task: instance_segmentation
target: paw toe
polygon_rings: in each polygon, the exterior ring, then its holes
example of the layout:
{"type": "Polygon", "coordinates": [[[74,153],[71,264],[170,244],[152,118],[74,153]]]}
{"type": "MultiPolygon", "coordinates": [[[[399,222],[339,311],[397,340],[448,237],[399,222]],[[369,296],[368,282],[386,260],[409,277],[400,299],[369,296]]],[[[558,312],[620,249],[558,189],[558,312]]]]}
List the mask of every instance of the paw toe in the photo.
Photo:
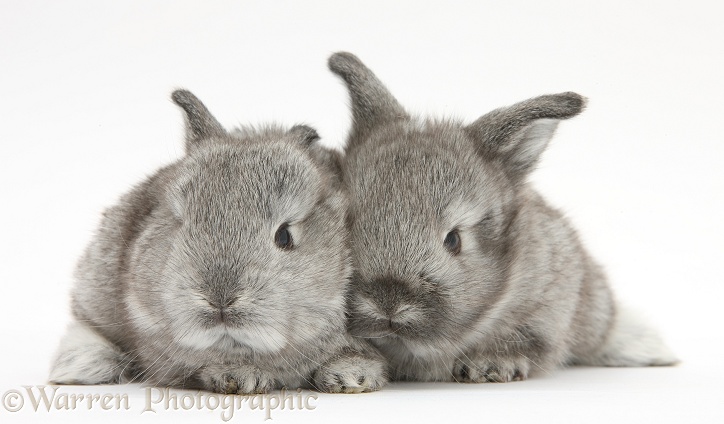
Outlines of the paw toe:
{"type": "Polygon", "coordinates": [[[513,364],[507,365],[497,364],[484,360],[474,364],[465,363],[461,362],[457,363],[453,369],[453,380],[466,383],[483,383],[487,382],[500,383],[525,380],[527,374],[524,369],[513,364]]]}
{"type": "Polygon", "coordinates": [[[318,370],[315,376],[315,384],[318,390],[331,393],[358,393],[374,391],[379,389],[387,381],[381,364],[374,361],[367,363],[365,358],[352,357],[350,358],[342,358],[318,370]]]}

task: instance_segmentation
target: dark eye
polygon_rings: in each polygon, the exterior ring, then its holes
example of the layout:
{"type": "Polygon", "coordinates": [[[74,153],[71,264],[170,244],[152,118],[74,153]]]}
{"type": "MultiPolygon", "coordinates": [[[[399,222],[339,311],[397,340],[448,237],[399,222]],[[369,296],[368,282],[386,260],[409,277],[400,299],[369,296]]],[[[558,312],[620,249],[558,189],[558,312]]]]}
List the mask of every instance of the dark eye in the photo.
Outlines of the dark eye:
{"type": "Polygon", "coordinates": [[[456,255],[460,252],[461,246],[461,241],[460,236],[458,230],[453,230],[447,234],[444,240],[444,247],[451,253],[456,255]]]}
{"type": "Polygon", "coordinates": [[[277,247],[281,249],[286,250],[293,248],[293,241],[291,233],[288,228],[288,224],[284,223],[286,224],[282,224],[276,232],[274,237],[274,241],[277,247]]]}

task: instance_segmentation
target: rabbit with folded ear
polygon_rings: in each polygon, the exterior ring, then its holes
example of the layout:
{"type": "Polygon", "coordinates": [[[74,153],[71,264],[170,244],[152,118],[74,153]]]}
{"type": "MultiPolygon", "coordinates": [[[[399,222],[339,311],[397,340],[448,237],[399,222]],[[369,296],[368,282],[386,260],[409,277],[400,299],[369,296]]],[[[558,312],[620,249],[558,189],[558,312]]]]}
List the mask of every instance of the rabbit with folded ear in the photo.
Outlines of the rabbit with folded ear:
{"type": "Polygon", "coordinates": [[[336,156],[315,143],[318,138],[315,130],[302,125],[286,130],[272,125],[258,130],[243,128],[229,134],[190,91],[178,90],[171,97],[187,114],[186,156],[155,173],[122,197],[118,204],[105,212],[100,228],[78,264],[72,298],[73,322],[62,340],[49,379],[56,384],[100,384],[140,380],[154,385],[202,389],[223,393],[258,393],[283,387],[308,387],[329,392],[358,392],[376,390],[386,382],[384,358],[371,346],[345,333],[345,298],[351,269],[345,222],[346,197],[333,171],[336,156]]]}
{"type": "Polygon", "coordinates": [[[576,93],[545,95],[490,112],[467,126],[451,120],[418,119],[410,116],[371,71],[351,53],[335,53],[329,60],[329,68],[343,79],[351,95],[353,121],[343,165],[343,181],[350,193],[348,216],[354,267],[350,297],[348,328],[353,335],[371,340],[388,359],[393,378],[405,380],[483,382],[520,380],[570,362],[614,366],[668,365],[676,361],[656,333],[616,303],[600,267],[587,255],[576,234],[562,214],[548,205],[526,181],[560,121],[579,114],[586,100],[576,93]]]}

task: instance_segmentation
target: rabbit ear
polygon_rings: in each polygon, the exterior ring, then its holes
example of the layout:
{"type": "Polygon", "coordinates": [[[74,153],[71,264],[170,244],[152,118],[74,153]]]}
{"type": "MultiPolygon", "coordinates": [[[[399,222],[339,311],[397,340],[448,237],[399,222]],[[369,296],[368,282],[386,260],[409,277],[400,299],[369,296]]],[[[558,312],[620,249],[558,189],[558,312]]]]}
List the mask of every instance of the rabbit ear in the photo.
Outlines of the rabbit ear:
{"type": "Polygon", "coordinates": [[[301,124],[302,125],[296,125],[289,129],[287,133],[298,139],[303,146],[308,146],[320,139],[320,137],[315,129],[309,126],[301,124]]]}
{"type": "Polygon", "coordinates": [[[402,107],[382,83],[357,57],[350,53],[344,52],[339,52],[332,55],[328,61],[329,69],[344,80],[350,93],[352,106],[353,122],[349,142],[350,146],[363,141],[375,127],[397,119],[409,119],[409,116],[402,107]]]}
{"type": "Polygon", "coordinates": [[[481,117],[464,129],[476,142],[479,152],[486,157],[498,159],[502,161],[506,170],[514,181],[520,181],[531,172],[552,136],[560,120],[570,118],[580,113],[585,107],[586,99],[578,94],[570,92],[551,95],[546,95],[527,100],[508,107],[495,110],[481,117]]]}
{"type": "Polygon", "coordinates": [[[205,139],[215,136],[225,135],[226,132],[222,125],[214,118],[204,104],[190,91],[181,89],[177,90],[172,93],[172,100],[186,112],[186,122],[187,126],[186,137],[186,151],[188,152],[192,150],[196,144],[205,139]]]}
{"type": "Polygon", "coordinates": [[[303,147],[307,148],[307,152],[315,163],[327,172],[331,179],[330,181],[334,184],[334,188],[338,189],[342,178],[342,158],[339,152],[333,149],[327,148],[316,142],[321,138],[315,129],[309,126],[302,124],[291,127],[287,133],[295,138],[303,147]]]}

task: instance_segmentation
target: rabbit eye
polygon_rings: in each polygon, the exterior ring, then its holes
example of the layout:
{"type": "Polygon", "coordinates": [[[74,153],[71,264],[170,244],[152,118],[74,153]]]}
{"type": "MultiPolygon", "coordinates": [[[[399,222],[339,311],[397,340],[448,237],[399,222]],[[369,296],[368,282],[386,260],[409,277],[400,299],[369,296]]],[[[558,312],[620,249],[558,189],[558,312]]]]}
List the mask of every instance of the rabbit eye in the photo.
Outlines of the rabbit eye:
{"type": "Polygon", "coordinates": [[[274,241],[277,247],[281,249],[286,250],[293,248],[293,240],[291,232],[289,231],[288,224],[284,223],[286,224],[282,224],[276,232],[274,237],[274,241]]]}
{"type": "Polygon", "coordinates": [[[451,253],[455,255],[460,254],[461,245],[461,241],[460,236],[458,230],[453,230],[448,233],[445,238],[443,243],[445,248],[451,253]]]}

